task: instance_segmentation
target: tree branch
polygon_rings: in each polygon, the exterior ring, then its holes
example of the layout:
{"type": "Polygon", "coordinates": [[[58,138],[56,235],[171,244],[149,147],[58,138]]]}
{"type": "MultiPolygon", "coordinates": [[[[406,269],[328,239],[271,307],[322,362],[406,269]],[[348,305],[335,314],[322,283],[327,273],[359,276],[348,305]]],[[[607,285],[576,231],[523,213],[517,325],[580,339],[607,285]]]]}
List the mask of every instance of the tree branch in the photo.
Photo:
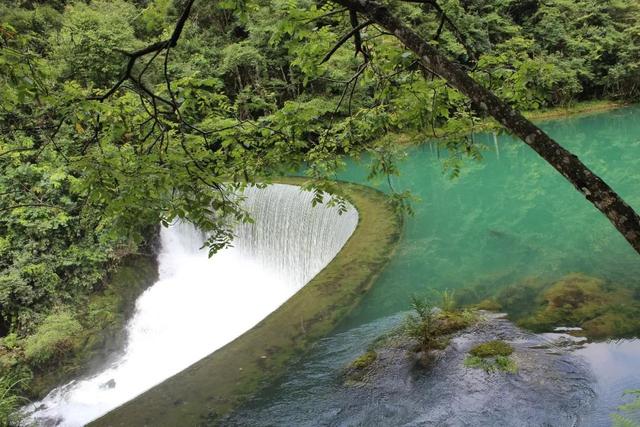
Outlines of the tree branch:
{"type": "Polygon", "coordinates": [[[461,68],[447,58],[398,18],[384,5],[372,0],[333,0],[337,3],[363,14],[393,34],[409,49],[417,55],[422,65],[440,75],[452,86],[471,99],[475,104],[491,115],[508,130],[520,138],[563,176],[599,210],[603,213],[636,251],[640,254],[640,217],[612,188],[596,175],[573,154],[560,145],[542,130],[473,79],[461,68]]]}
{"type": "MultiPolygon", "coordinates": [[[[141,84],[142,76],[153,61],[163,50],[176,46],[184,28],[184,26],[191,12],[192,7],[195,0],[188,0],[182,13],[177,22],[169,39],[157,42],[135,51],[131,52],[120,49],[116,50],[129,58],[125,71],[121,78],[103,95],[89,97],[88,100],[97,100],[101,102],[107,99],[111,96],[128,80],[141,87],[142,90],[151,96],[156,98],[166,103],[167,101],[155,95],[141,84]],[[145,66],[138,79],[133,76],[132,71],[138,59],[152,53],[155,53],[154,57],[145,66]]],[[[174,108],[178,107],[169,103],[174,108]]]]}
{"type": "Polygon", "coordinates": [[[341,46],[362,29],[372,24],[373,23],[372,19],[360,24],[355,27],[341,38],[332,49],[328,52],[320,63],[322,64],[329,60],[332,56],[341,46]]]}

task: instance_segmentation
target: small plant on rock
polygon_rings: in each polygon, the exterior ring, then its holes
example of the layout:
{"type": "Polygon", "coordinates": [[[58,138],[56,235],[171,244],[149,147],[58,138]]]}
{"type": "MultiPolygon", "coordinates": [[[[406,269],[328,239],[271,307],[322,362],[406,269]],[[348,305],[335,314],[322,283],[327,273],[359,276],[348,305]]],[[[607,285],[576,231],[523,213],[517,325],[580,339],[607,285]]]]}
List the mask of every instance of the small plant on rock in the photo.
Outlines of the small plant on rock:
{"type": "Polygon", "coordinates": [[[429,352],[431,349],[438,348],[437,331],[438,323],[437,319],[438,315],[433,305],[425,298],[420,298],[415,295],[411,297],[411,304],[414,314],[410,315],[407,322],[407,334],[418,341],[419,350],[425,353],[429,352]]]}
{"type": "Polygon", "coordinates": [[[484,358],[500,356],[510,356],[513,352],[513,347],[507,343],[501,340],[492,340],[480,344],[472,348],[469,353],[474,356],[484,358]]]}
{"type": "Polygon", "coordinates": [[[483,369],[487,372],[501,371],[509,373],[516,373],[518,369],[514,360],[510,357],[514,350],[512,346],[505,342],[500,340],[492,340],[475,346],[469,351],[469,355],[464,362],[464,366],[483,369]]]}
{"type": "Polygon", "coordinates": [[[447,312],[451,312],[456,310],[457,306],[455,295],[455,291],[451,291],[447,289],[440,293],[441,298],[441,302],[440,307],[443,311],[447,312]]]}

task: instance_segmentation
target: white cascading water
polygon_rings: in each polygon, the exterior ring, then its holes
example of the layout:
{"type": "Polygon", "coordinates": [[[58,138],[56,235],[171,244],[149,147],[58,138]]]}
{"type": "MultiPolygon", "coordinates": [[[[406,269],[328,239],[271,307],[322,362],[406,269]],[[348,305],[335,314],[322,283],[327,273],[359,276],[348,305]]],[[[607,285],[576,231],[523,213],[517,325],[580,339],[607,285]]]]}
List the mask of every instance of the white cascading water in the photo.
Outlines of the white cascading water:
{"type": "Polygon", "coordinates": [[[159,255],[159,280],[138,298],[134,315],[127,325],[127,343],[122,355],[96,375],[75,380],[50,392],[44,399],[25,408],[28,422],[66,426],[82,426],[131,399],[211,353],[245,332],[281,305],[331,261],[354,231],[358,221],[357,211],[351,206],[341,216],[336,207],[312,206],[313,194],[291,185],[274,184],[264,189],[250,188],[245,191],[245,207],[255,220],[255,224],[243,224],[237,228],[233,247],[224,250],[209,259],[206,249],[200,249],[206,237],[191,225],[180,223],[161,229],[161,251],[159,255]]]}

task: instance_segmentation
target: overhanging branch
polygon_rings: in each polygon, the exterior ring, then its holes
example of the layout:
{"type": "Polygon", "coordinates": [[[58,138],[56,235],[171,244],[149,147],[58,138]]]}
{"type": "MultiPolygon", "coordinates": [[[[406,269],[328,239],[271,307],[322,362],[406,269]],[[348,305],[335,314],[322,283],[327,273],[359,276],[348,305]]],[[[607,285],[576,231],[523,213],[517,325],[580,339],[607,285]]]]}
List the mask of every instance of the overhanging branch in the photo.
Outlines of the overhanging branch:
{"type": "Polygon", "coordinates": [[[334,2],[364,15],[391,33],[409,49],[415,53],[423,66],[439,75],[473,102],[477,106],[491,115],[508,130],[517,136],[537,153],[563,176],[599,210],[603,213],[626,240],[640,255],[640,217],[610,186],[594,173],[573,154],[564,148],[543,131],[487,89],[478,83],[459,66],[454,63],[409,27],[384,5],[374,0],[334,0],[334,2]]]}

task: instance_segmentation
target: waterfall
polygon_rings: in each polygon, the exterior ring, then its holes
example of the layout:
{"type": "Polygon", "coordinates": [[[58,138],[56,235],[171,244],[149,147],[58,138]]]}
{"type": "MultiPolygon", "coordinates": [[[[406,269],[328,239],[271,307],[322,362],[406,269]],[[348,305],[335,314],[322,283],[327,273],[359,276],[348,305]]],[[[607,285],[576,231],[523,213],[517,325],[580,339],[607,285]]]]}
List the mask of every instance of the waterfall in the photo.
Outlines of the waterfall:
{"type": "Polygon", "coordinates": [[[243,224],[237,227],[233,247],[224,250],[209,258],[206,249],[200,249],[206,237],[191,225],[179,222],[161,230],[161,248],[158,258],[160,279],[137,299],[135,313],[127,324],[127,342],[122,354],[96,374],[75,380],[53,390],[41,401],[24,408],[29,422],[66,426],[81,426],[95,419],[184,369],[244,333],[281,305],[331,261],[353,232],[358,222],[358,212],[351,206],[340,216],[337,208],[324,204],[313,207],[311,201],[314,194],[291,185],[274,184],[263,189],[247,188],[244,206],[255,220],[255,224],[243,224]]]}

